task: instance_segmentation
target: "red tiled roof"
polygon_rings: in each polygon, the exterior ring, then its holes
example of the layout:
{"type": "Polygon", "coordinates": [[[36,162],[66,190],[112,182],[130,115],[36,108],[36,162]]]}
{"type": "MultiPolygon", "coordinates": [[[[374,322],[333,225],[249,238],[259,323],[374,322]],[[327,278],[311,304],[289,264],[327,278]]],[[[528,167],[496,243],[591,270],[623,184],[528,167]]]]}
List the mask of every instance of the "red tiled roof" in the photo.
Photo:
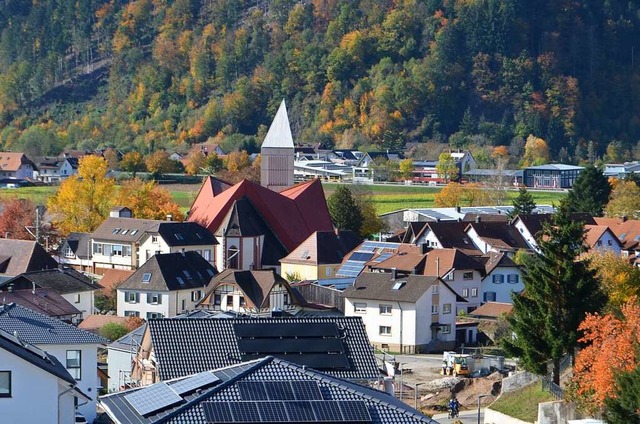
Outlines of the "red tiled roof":
{"type": "Polygon", "coordinates": [[[596,246],[597,241],[609,230],[609,227],[604,225],[585,225],[585,243],[591,248],[597,247],[596,246]]]}
{"type": "Polygon", "coordinates": [[[470,256],[458,249],[434,249],[427,254],[427,258],[424,270],[424,275],[436,275],[443,278],[451,269],[464,270],[473,270],[484,271],[484,266],[470,256]]]}
{"type": "Polygon", "coordinates": [[[488,302],[473,311],[468,314],[473,317],[497,318],[504,314],[508,314],[513,310],[513,305],[509,303],[493,302],[488,302]]]}
{"type": "Polygon", "coordinates": [[[107,269],[104,273],[102,278],[98,283],[103,287],[102,291],[104,295],[111,295],[115,287],[116,287],[135,272],[131,270],[107,269]]]}
{"type": "Polygon", "coordinates": [[[291,251],[301,243],[315,231],[331,231],[333,227],[320,181],[315,180],[297,185],[280,193],[275,192],[250,181],[244,180],[218,194],[212,189],[211,176],[204,183],[189,213],[189,221],[197,222],[206,227],[212,232],[216,232],[234,203],[243,196],[247,198],[287,249],[291,251]]]}
{"type": "Polygon", "coordinates": [[[127,317],[124,317],[112,315],[101,315],[93,314],[86,317],[77,327],[88,331],[95,332],[99,330],[103,326],[108,323],[112,323],[125,324],[127,321],[127,317]]]}

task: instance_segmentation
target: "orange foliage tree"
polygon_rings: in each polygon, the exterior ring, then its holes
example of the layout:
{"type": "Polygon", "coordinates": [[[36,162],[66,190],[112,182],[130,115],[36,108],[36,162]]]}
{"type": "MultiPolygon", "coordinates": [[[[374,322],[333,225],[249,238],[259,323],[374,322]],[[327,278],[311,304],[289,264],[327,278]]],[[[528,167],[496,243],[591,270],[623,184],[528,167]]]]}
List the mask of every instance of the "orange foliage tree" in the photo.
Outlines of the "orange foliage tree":
{"type": "Polygon", "coordinates": [[[490,196],[491,192],[482,188],[483,187],[476,183],[467,184],[463,185],[459,183],[449,183],[438,193],[435,194],[434,199],[436,206],[441,207],[472,206],[478,206],[490,204],[490,196]]]}
{"type": "Polygon", "coordinates": [[[26,199],[14,198],[4,202],[2,213],[0,215],[0,237],[5,237],[13,239],[28,240],[33,240],[33,236],[27,231],[26,227],[33,227],[35,222],[35,206],[30,200],[26,199]]]}
{"type": "Polygon", "coordinates": [[[173,201],[171,195],[168,190],[159,187],[155,181],[144,182],[139,179],[133,179],[123,183],[116,197],[116,204],[125,206],[131,209],[135,218],[148,219],[164,219],[168,215],[172,215],[173,219],[181,221],[184,220],[184,215],[177,204],[173,201]]]}
{"type": "Polygon", "coordinates": [[[579,328],[584,335],[580,342],[589,344],[577,354],[574,369],[574,375],[571,386],[571,395],[583,408],[592,413],[602,409],[606,398],[615,396],[615,374],[621,372],[630,372],[637,364],[640,359],[636,348],[640,342],[640,305],[637,298],[633,298],[622,307],[620,317],[613,314],[588,314],[579,328]]]}

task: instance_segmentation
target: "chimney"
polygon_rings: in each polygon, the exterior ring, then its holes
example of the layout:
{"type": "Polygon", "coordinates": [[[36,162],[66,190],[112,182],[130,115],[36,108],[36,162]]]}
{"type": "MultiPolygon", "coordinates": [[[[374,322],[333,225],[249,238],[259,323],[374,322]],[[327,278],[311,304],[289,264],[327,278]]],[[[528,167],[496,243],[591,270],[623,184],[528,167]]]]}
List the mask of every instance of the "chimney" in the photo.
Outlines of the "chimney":
{"type": "Polygon", "coordinates": [[[8,291],[9,293],[13,293],[14,285],[13,283],[12,283],[8,285],[8,291]]]}
{"type": "Polygon", "coordinates": [[[481,216],[479,215],[477,215],[475,219],[476,224],[477,223],[480,223],[481,221],[481,216]]]}
{"type": "Polygon", "coordinates": [[[397,268],[393,267],[395,268],[392,268],[391,273],[392,277],[392,281],[395,281],[397,278],[397,268]]]}
{"type": "Polygon", "coordinates": [[[429,247],[428,247],[427,243],[422,243],[421,246],[421,254],[425,254],[429,251],[429,247]]]}
{"type": "Polygon", "coordinates": [[[460,206],[456,206],[456,211],[457,213],[461,213],[461,208],[460,206]]]}
{"type": "Polygon", "coordinates": [[[626,215],[622,215],[621,218],[621,222],[626,222],[628,218],[626,215]]]}
{"type": "Polygon", "coordinates": [[[436,273],[437,277],[440,277],[440,258],[438,257],[436,257],[436,273]]]}
{"type": "Polygon", "coordinates": [[[32,282],[32,294],[35,295],[36,293],[36,286],[34,282],[32,282]]]}
{"type": "Polygon", "coordinates": [[[166,221],[173,221],[173,217],[172,214],[167,214],[166,217],[166,221]]]}

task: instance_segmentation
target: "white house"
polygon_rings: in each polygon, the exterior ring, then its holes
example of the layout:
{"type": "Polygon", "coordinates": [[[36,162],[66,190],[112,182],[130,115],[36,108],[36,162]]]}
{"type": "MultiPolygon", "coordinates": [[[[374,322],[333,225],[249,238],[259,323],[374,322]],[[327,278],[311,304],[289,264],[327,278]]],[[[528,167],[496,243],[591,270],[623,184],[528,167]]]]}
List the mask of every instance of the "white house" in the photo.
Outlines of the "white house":
{"type": "Polygon", "coordinates": [[[608,252],[614,253],[616,255],[620,255],[623,247],[622,243],[608,226],[600,225],[585,225],[585,243],[591,251],[608,252]]]}
{"type": "Polygon", "coordinates": [[[144,263],[150,259],[153,255],[160,253],[173,253],[187,251],[195,251],[213,266],[215,266],[215,257],[213,254],[214,245],[219,244],[212,233],[197,223],[187,222],[161,221],[155,226],[148,229],[140,240],[139,251],[140,263],[144,263]]]}
{"type": "Polygon", "coordinates": [[[74,422],[75,410],[75,404],[91,400],[79,389],[75,380],[56,357],[26,342],[20,337],[0,330],[0,409],[3,422],[10,423],[66,424],[74,422]]]}
{"type": "Polygon", "coordinates": [[[107,346],[107,355],[108,373],[109,379],[107,388],[109,393],[115,392],[130,387],[132,383],[131,374],[133,361],[137,354],[141,340],[146,328],[146,323],[107,346]]]}
{"type": "Polygon", "coordinates": [[[58,262],[64,266],[69,266],[81,271],[91,271],[93,264],[91,260],[91,236],[89,233],[73,232],[67,236],[59,250],[58,262]]]}
{"type": "Polygon", "coordinates": [[[518,230],[510,222],[496,221],[482,221],[480,217],[476,217],[476,222],[469,223],[465,231],[468,237],[477,249],[484,254],[491,252],[506,252],[511,258],[519,250],[529,250],[529,245],[518,230]]]}
{"type": "Polygon", "coordinates": [[[156,254],[117,287],[117,315],[122,316],[135,316],[147,319],[153,318],[172,317],[194,309],[196,304],[203,298],[207,286],[218,270],[196,252],[156,254]]]}
{"type": "MultiPolygon", "coordinates": [[[[77,383],[77,388],[89,398],[85,403],[80,402],[78,409],[91,423],[96,416],[97,397],[100,386],[97,370],[97,348],[107,343],[106,339],[94,334],[85,331],[56,319],[38,313],[15,304],[0,305],[0,330],[13,334],[25,342],[37,347],[56,357],[64,366],[77,383]]],[[[31,382],[31,390],[38,390],[39,383],[31,382]]],[[[44,405],[38,404],[38,408],[44,409],[44,405]]],[[[50,409],[49,414],[56,409],[50,409]]]]}
{"type": "Polygon", "coordinates": [[[34,170],[36,168],[34,164],[24,153],[16,152],[0,152],[0,177],[7,177],[19,179],[28,179],[33,178],[34,170]]]}
{"type": "Polygon", "coordinates": [[[481,287],[481,298],[483,303],[489,302],[512,303],[511,294],[523,292],[524,288],[520,267],[516,264],[504,253],[492,253],[479,258],[485,261],[485,274],[482,280],[481,287]]]}
{"type": "Polygon", "coordinates": [[[388,350],[404,353],[415,353],[454,348],[456,331],[455,324],[457,295],[441,278],[416,275],[399,276],[395,273],[363,273],[356,279],[355,284],[344,291],[345,301],[345,316],[360,316],[364,321],[370,342],[379,349],[388,350]]]}

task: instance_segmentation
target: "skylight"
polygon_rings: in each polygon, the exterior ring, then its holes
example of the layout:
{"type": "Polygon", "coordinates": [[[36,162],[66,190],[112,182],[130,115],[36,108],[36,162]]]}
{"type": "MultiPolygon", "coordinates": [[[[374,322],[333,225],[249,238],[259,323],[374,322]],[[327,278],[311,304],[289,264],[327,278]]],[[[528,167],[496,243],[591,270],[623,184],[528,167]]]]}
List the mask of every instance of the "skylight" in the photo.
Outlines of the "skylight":
{"type": "Polygon", "coordinates": [[[112,234],[118,234],[120,230],[120,228],[115,228],[112,232],[112,234]]]}
{"type": "Polygon", "coordinates": [[[131,236],[135,235],[138,231],[139,230],[132,230],[130,233],[131,236]]]}
{"type": "Polygon", "coordinates": [[[397,281],[392,288],[392,290],[400,290],[406,283],[406,281],[397,281]]]}
{"type": "Polygon", "coordinates": [[[149,283],[152,275],[151,273],[144,273],[142,277],[142,282],[145,283],[149,283]]]}
{"type": "Polygon", "coordinates": [[[190,279],[191,281],[192,277],[188,270],[183,270],[183,273],[189,281],[190,279]]]}
{"type": "Polygon", "coordinates": [[[128,229],[124,229],[121,233],[121,235],[126,235],[129,230],[128,229]]]}
{"type": "Polygon", "coordinates": [[[183,279],[179,276],[176,277],[176,278],[178,282],[180,285],[184,285],[185,283],[183,279]]]}
{"type": "Polygon", "coordinates": [[[177,240],[184,240],[183,236],[181,236],[183,235],[179,233],[175,233],[174,235],[177,240]]]}

